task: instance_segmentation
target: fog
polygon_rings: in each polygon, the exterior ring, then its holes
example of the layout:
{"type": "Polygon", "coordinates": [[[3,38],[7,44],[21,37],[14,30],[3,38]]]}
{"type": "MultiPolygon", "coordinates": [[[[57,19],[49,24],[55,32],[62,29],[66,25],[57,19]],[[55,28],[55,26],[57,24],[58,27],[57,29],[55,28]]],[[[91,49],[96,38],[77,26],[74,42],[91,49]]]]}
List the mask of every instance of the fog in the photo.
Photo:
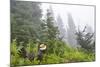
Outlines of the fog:
{"type": "Polygon", "coordinates": [[[94,7],[93,6],[89,6],[75,5],[59,4],[54,4],[42,3],[41,8],[43,9],[43,13],[42,11],[43,15],[45,15],[47,8],[48,10],[51,6],[53,11],[54,17],[55,18],[57,18],[58,15],[60,15],[62,19],[64,26],[65,29],[67,24],[68,26],[67,22],[68,24],[68,18],[67,20],[68,14],[69,12],[71,14],[75,24],[76,28],[80,27],[82,30],[84,27],[85,26],[90,26],[94,32],[94,24],[95,26],[94,21],[95,19],[94,18],[95,14],[94,16],[94,7]]]}
{"type": "Polygon", "coordinates": [[[75,5],[61,4],[42,3],[41,6],[43,17],[43,18],[47,17],[44,15],[46,15],[47,9],[51,10],[52,15],[56,22],[56,23],[53,24],[58,26],[59,33],[60,31],[59,37],[63,39],[62,40],[69,44],[73,47],[78,47],[76,39],[76,35],[75,34],[78,29],[80,29],[82,31],[85,27],[86,25],[87,30],[86,28],[86,32],[93,33],[95,29],[94,30],[95,26],[95,18],[94,18],[95,16],[94,7],[92,6],[75,5]]]}

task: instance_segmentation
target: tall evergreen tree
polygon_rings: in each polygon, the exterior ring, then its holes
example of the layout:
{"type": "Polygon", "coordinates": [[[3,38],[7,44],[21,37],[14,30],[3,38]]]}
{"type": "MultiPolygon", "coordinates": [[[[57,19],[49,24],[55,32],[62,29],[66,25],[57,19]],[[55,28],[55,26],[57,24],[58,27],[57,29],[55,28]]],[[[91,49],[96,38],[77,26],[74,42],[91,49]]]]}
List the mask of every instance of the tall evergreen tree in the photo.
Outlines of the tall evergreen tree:
{"type": "Polygon", "coordinates": [[[23,1],[17,1],[11,0],[11,39],[17,39],[17,42],[22,42],[20,41],[27,42],[28,42],[29,38],[30,39],[34,41],[36,41],[39,37],[39,32],[41,23],[41,19],[40,21],[42,15],[41,14],[40,3],[35,3],[31,2],[27,1],[29,2],[23,1]]]}
{"type": "Polygon", "coordinates": [[[48,33],[48,38],[51,39],[55,39],[56,38],[59,31],[58,31],[57,27],[54,26],[54,20],[51,14],[50,10],[47,10],[47,16],[46,20],[48,33]]]}
{"type": "Polygon", "coordinates": [[[63,22],[60,15],[58,15],[57,20],[59,33],[59,39],[61,39],[61,40],[66,38],[66,33],[67,33],[65,29],[64,28],[63,22]]]}
{"type": "Polygon", "coordinates": [[[74,28],[76,28],[72,17],[70,13],[68,15],[68,26],[67,33],[68,43],[73,47],[77,47],[76,42],[77,42],[75,36],[76,29],[74,28]]]}
{"type": "Polygon", "coordinates": [[[58,29],[59,28],[55,26],[54,23],[55,23],[54,19],[50,10],[49,9],[47,10],[46,19],[44,19],[41,25],[41,30],[42,28],[41,34],[42,34],[41,38],[43,38],[40,40],[45,41],[55,39],[57,39],[57,34],[59,33],[58,29]]]}
{"type": "Polygon", "coordinates": [[[76,38],[78,43],[81,47],[83,49],[88,52],[94,52],[95,50],[95,39],[93,38],[94,34],[95,33],[87,32],[86,31],[87,28],[86,25],[82,31],[79,29],[78,30],[76,33],[77,37],[78,38],[76,38]]]}

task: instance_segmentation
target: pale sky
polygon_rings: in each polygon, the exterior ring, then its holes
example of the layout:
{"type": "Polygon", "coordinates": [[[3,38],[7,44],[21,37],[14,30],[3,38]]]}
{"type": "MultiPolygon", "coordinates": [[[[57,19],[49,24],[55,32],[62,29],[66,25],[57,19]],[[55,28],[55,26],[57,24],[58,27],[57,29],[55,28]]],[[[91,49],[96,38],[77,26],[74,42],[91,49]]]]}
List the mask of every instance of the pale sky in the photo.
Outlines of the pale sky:
{"type": "Polygon", "coordinates": [[[42,3],[41,7],[43,10],[43,14],[45,14],[47,9],[50,7],[48,6],[52,6],[52,7],[54,14],[55,18],[59,15],[60,15],[62,19],[65,26],[64,26],[65,28],[68,22],[67,15],[69,13],[72,15],[74,22],[76,26],[76,27],[80,26],[82,30],[84,26],[87,25],[91,26],[94,31],[94,22],[95,24],[94,19],[94,15],[95,17],[94,12],[94,7],[92,6],[87,6],[73,5],[69,5],[65,4],[67,5],[63,4],[56,4],[42,3]]]}

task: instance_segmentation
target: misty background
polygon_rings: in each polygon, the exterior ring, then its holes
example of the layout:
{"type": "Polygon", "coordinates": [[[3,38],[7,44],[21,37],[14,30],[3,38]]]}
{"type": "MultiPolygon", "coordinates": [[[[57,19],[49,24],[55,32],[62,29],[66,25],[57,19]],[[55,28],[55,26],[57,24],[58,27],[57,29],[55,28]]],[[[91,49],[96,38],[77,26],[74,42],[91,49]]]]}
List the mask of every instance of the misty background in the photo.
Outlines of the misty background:
{"type": "Polygon", "coordinates": [[[76,47],[77,47],[77,43],[76,38],[75,31],[79,29],[82,31],[86,25],[86,32],[90,32],[91,33],[95,32],[95,24],[94,20],[95,22],[94,15],[95,17],[94,11],[94,7],[92,6],[75,5],[60,4],[53,4],[47,3],[43,3],[41,4],[42,14],[43,14],[42,19],[45,18],[47,10],[48,8],[52,14],[52,15],[55,20],[54,26],[55,25],[56,27],[57,25],[60,32],[59,38],[60,37],[61,37],[63,41],[64,41],[69,44],[71,44],[71,46],[76,47]]]}

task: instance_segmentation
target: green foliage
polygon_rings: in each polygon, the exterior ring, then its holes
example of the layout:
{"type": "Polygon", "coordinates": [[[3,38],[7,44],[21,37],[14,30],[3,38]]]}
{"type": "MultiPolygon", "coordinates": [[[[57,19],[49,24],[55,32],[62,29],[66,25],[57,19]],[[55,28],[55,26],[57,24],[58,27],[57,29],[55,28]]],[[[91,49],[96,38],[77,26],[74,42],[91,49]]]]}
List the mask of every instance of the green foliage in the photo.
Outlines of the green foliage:
{"type": "Polygon", "coordinates": [[[54,23],[55,23],[52,14],[49,9],[47,10],[46,18],[43,21],[41,25],[41,28],[42,28],[41,34],[42,34],[41,38],[40,38],[42,42],[45,41],[49,40],[49,39],[52,40],[52,39],[57,39],[57,35],[59,31],[58,31],[58,28],[56,26],[54,26],[54,23]],[[42,39],[41,38],[42,38],[42,39]]]}
{"type": "Polygon", "coordinates": [[[17,53],[17,46],[16,39],[14,39],[11,45],[11,53],[14,55],[18,54],[17,53]]]}
{"type": "Polygon", "coordinates": [[[16,39],[18,43],[19,42],[22,42],[22,40],[25,44],[28,43],[29,38],[30,39],[34,41],[36,41],[39,37],[39,32],[40,34],[39,30],[41,30],[40,26],[41,24],[41,20],[40,20],[42,16],[41,14],[41,10],[39,6],[40,6],[40,3],[34,3],[29,1],[27,2],[23,1],[19,1],[11,0],[11,31],[12,37],[11,35],[11,40],[16,39]]]}
{"type": "Polygon", "coordinates": [[[81,48],[87,52],[94,52],[95,48],[95,44],[94,33],[87,32],[85,31],[86,29],[86,25],[83,31],[78,30],[78,32],[76,32],[77,37],[77,41],[78,43],[81,47],[81,48]]]}
{"type": "MultiPolygon", "coordinates": [[[[48,47],[47,50],[48,48],[47,53],[46,55],[45,53],[42,61],[41,64],[53,64],[62,63],[77,62],[85,62],[86,61],[87,62],[96,60],[95,59],[95,55],[92,53],[85,53],[84,51],[73,48],[69,46],[65,43],[59,40],[49,40],[46,42],[48,47]]],[[[17,44],[15,40],[14,39],[11,45],[12,49],[11,47],[11,52],[14,52],[12,53],[11,54],[11,65],[16,65],[14,66],[19,65],[36,65],[40,62],[38,61],[36,55],[37,57],[37,44],[31,41],[30,40],[26,47],[27,52],[33,52],[34,50],[35,55],[35,59],[31,61],[27,58],[20,57],[18,54],[18,52],[16,48],[18,48],[18,46],[16,46],[17,44]]]]}
{"type": "MultiPolygon", "coordinates": [[[[64,42],[57,38],[57,34],[58,36],[59,34],[58,28],[54,26],[54,20],[51,12],[49,11],[51,10],[47,10],[46,18],[43,20],[41,20],[42,15],[41,14],[40,3],[35,3],[28,1],[29,2],[19,1],[15,1],[11,0],[11,36],[11,66],[15,66],[24,65],[35,65],[39,64],[39,61],[37,59],[38,48],[38,44],[41,42],[45,43],[47,46],[47,50],[45,54],[43,54],[43,59],[41,63],[42,64],[50,64],[63,63],[76,62],[93,61],[95,60],[95,56],[94,53],[87,53],[82,49],[76,49],[69,46],[64,42]],[[35,57],[33,61],[33,57],[32,58],[32,60],[28,59],[30,58],[30,52],[31,54],[31,55],[35,57]],[[21,48],[23,48],[22,53],[21,55],[20,54],[21,48]],[[25,55],[25,57],[21,56],[22,55],[25,55]]],[[[96,46],[94,45],[95,41],[91,47],[91,49],[95,49],[92,47],[96,46]]],[[[82,42],[80,43],[84,43],[85,47],[86,47],[87,42],[82,42]]],[[[80,38],[79,40],[81,40],[80,38]]]]}
{"type": "Polygon", "coordinates": [[[86,62],[93,61],[94,58],[93,57],[95,56],[91,57],[90,54],[87,54],[83,52],[75,51],[73,52],[66,53],[68,54],[66,56],[67,62],[86,62]]]}

